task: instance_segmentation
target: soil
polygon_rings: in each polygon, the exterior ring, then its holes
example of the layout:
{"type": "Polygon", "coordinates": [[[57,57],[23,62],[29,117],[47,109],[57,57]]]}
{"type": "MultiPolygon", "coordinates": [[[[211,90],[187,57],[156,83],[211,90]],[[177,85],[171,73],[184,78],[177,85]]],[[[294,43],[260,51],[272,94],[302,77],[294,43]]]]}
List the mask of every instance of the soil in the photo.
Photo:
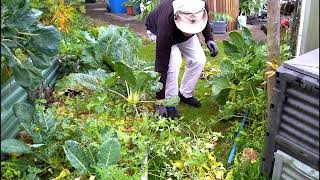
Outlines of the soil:
{"type": "MultiPolygon", "coordinates": [[[[121,26],[129,26],[130,29],[137,33],[141,35],[146,36],[146,29],[143,21],[139,20],[135,17],[124,14],[120,14],[108,13],[106,5],[103,0],[97,0],[97,2],[95,3],[87,3],[86,6],[86,15],[87,15],[94,19],[97,23],[98,24],[104,24],[106,23],[121,26]]],[[[266,23],[262,21],[260,22],[257,21],[252,24],[248,23],[247,27],[249,28],[255,40],[260,41],[266,41],[266,36],[262,30],[260,30],[260,28],[261,24],[266,23]]],[[[214,34],[214,39],[222,41],[223,40],[228,39],[228,33],[224,33],[226,34],[214,34]]],[[[200,37],[200,41],[204,41],[204,37],[200,37]]]]}

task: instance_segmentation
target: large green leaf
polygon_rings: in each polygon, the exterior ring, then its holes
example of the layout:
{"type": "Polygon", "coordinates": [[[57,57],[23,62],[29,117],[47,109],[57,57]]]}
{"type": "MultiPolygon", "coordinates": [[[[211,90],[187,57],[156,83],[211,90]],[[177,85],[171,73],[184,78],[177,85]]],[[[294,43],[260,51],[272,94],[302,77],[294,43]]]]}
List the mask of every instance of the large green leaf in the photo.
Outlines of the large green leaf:
{"type": "Polygon", "coordinates": [[[14,21],[15,26],[19,29],[26,29],[28,28],[35,23],[36,19],[41,13],[41,11],[35,9],[31,9],[33,10],[30,10],[26,13],[22,11],[18,11],[18,13],[16,19],[14,21]]]}
{"type": "Polygon", "coordinates": [[[28,70],[26,68],[19,64],[17,64],[17,65],[13,67],[13,74],[16,81],[17,82],[23,87],[30,87],[32,83],[32,80],[28,70]]]}
{"type": "Polygon", "coordinates": [[[222,89],[219,93],[219,94],[214,97],[215,102],[220,105],[224,105],[228,99],[229,97],[229,95],[232,90],[231,88],[225,88],[227,89],[222,89]]]}
{"type": "Polygon", "coordinates": [[[1,153],[31,153],[31,147],[30,147],[21,141],[20,140],[12,139],[6,139],[2,141],[1,142],[1,153]]]}
{"type": "Polygon", "coordinates": [[[39,86],[42,79],[41,70],[49,67],[53,58],[47,58],[55,56],[58,52],[58,47],[60,39],[58,31],[52,26],[45,26],[38,22],[37,19],[42,13],[41,11],[35,9],[31,9],[29,0],[3,0],[1,3],[1,24],[1,35],[2,39],[1,44],[1,56],[4,57],[7,62],[8,66],[12,67],[13,71],[13,75],[17,82],[23,87],[28,90],[33,89],[39,86]],[[27,61],[24,59],[19,59],[14,53],[18,47],[26,57],[27,61]],[[30,58],[32,61],[28,62],[30,58]]]}
{"type": "Polygon", "coordinates": [[[231,89],[231,85],[226,77],[220,76],[216,76],[211,79],[212,83],[212,93],[214,98],[219,104],[223,104],[228,98],[229,93],[231,89]]]}
{"type": "Polygon", "coordinates": [[[31,86],[27,88],[33,89],[36,88],[37,88],[40,83],[41,82],[43,78],[42,75],[41,70],[35,67],[32,63],[28,62],[26,62],[25,64],[24,62],[24,67],[28,70],[31,80],[31,86]]]}
{"type": "Polygon", "coordinates": [[[139,92],[145,91],[149,91],[156,92],[162,89],[162,85],[163,84],[159,83],[160,77],[159,73],[152,71],[136,71],[134,72],[134,76],[135,78],[137,83],[136,87],[131,87],[136,91],[141,91],[139,92]]]}
{"type": "Polygon", "coordinates": [[[48,110],[45,112],[41,113],[37,113],[35,108],[31,105],[26,103],[17,103],[13,106],[13,110],[16,117],[17,117],[20,124],[28,133],[28,134],[32,136],[32,139],[34,143],[44,143],[48,137],[52,135],[55,131],[58,124],[58,122],[54,120],[53,114],[48,110]],[[34,130],[34,129],[38,129],[39,130],[34,130]]]}
{"type": "Polygon", "coordinates": [[[49,67],[51,66],[49,65],[51,65],[49,61],[50,59],[46,55],[39,52],[35,52],[33,53],[29,51],[28,52],[28,53],[31,59],[34,66],[40,69],[45,69],[49,67]]]}
{"type": "Polygon", "coordinates": [[[221,60],[220,63],[221,74],[229,77],[229,79],[232,78],[233,74],[235,73],[234,70],[234,66],[231,61],[232,60],[227,59],[225,60],[221,60]]]}
{"type": "Polygon", "coordinates": [[[85,40],[89,41],[88,42],[93,44],[97,42],[96,41],[95,38],[88,33],[89,32],[83,31],[80,33],[84,36],[85,40]]]}
{"type": "Polygon", "coordinates": [[[26,0],[1,0],[1,5],[5,5],[10,9],[19,9],[20,6],[20,8],[22,7],[26,4],[26,0]]]}
{"type": "Polygon", "coordinates": [[[1,43],[1,56],[4,56],[6,58],[7,62],[7,64],[11,67],[12,67],[16,64],[15,61],[14,56],[11,50],[12,49],[9,49],[6,43],[2,42],[1,43]]]}
{"type": "Polygon", "coordinates": [[[132,69],[125,64],[121,62],[115,62],[114,65],[115,72],[119,75],[121,79],[126,80],[130,87],[135,87],[137,83],[132,69]]]}
{"type": "Polygon", "coordinates": [[[88,160],[87,159],[85,152],[80,146],[78,142],[70,140],[66,141],[63,147],[65,154],[70,163],[75,169],[79,170],[81,174],[84,173],[89,172],[89,167],[90,165],[88,160]]]}
{"type": "Polygon", "coordinates": [[[18,119],[23,128],[31,135],[33,135],[32,126],[33,122],[34,124],[34,119],[36,119],[35,111],[34,107],[29,104],[25,103],[16,103],[15,105],[14,103],[13,110],[15,115],[18,119]]]}
{"type": "Polygon", "coordinates": [[[90,69],[97,69],[103,67],[102,60],[96,56],[96,49],[94,48],[86,48],[85,50],[84,48],[83,54],[81,56],[82,66],[81,68],[85,70],[90,69]]]}
{"type": "Polygon", "coordinates": [[[55,85],[56,90],[62,92],[66,92],[68,89],[73,90],[78,92],[83,91],[93,91],[97,89],[99,84],[103,79],[107,77],[107,75],[105,71],[101,69],[99,69],[95,71],[90,71],[87,73],[72,73],[57,81],[56,86],[55,85]]]}
{"type": "Polygon", "coordinates": [[[240,33],[233,31],[234,32],[230,32],[229,35],[231,42],[238,47],[239,51],[240,49],[242,53],[243,52],[245,47],[245,42],[243,38],[240,33]]]}
{"type": "Polygon", "coordinates": [[[1,41],[1,44],[5,44],[8,48],[13,48],[17,47],[16,41],[17,41],[16,37],[18,36],[18,29],[14,28],[4,27],[2,28],[1,29],[1,35],[4,39],[5,40],[1,41]],[[10,40],[7,39],[8,37],[12,37],[12,39],[10,40]]]}
{"type": "Polygon", "coordinates": [[[228,41],[224,40],[223,43],[224,51],[227,56],[231,56],[235,53],[240,53],[240,51],[238,47],[232,43],[231,43],[228,41]]]}
{"type": "Polygon", "coordinates": [[[46,54],[48,56],[53,56],[57,54],[58,52],[58,45],[60,40],[60,36],[56,28],[52,26],[43,26],[42,24],[38,24],[36,30],[35,29],[32,33],[37,35],[32,35],[31,37],[30,44],[36,49],[41,52],[46,54]]]}
{"type": "Polygon", "coordinates": [[[110,25],[107,27],[103,27],[105,26],[99,27],[98,32],[99,30],[99,35],[98,40],[101,41],[107,40],[111,41],[116,40],[122,37],[120,35],[121,28],[114,25],[110,25]]]}
{"type": "Polygon", "coordinates": [[[43,143],[46,136],[43,134],[42,130],[43,130],[41,126],[39,124],[39,118],[34,107],[29,104],[25,103],[17,103],[13,106],[13,110],[16,117],[17,117],[20,124],[28,133],[28,134],[32,136],[32,139],[34,143],[43,143]],[[39,131],[34,131],[35,128],[39,128],[41,130],[39,131]]]}
{"type": "Polygon", "coordinates": [[[97,157],[98,161],[98,165],[103,166],[107,168],[111,165],[115,164],[120,158],[120,145],[116,138],[111,138],[107,140],[101,145],[101,146],[98,152],[97,157]]]}
{"type": "Polygon", "coordinates": [[[245,40],[246,39],[252,39],[252,35],[250,31],[247,27],[241,27],[243,28],[242,33],[242,34],[245,40]]]}
{"type": "Polygon", "coordinates": [[[52,135],[56,129],[57,124],[58,125],[57,121],[55,121],[53,113],[49,110],[48,110],[44,113],[39,113],[38,118],[39,125],[41,129],[41,131],[45,133],[45,136],[42,138],[48,138],[46,137],[52,135]]]}

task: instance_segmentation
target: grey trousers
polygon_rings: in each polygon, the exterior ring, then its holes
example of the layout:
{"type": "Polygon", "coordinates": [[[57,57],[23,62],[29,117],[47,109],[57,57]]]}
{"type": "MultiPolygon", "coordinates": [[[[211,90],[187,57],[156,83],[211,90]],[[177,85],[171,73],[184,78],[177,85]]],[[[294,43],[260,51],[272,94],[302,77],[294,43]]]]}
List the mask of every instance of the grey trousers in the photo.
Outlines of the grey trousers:
{"type": "MultiPolygon", "coordinates": [[[[165,98],[172,98],[178,96],[178,91],[180,91],[183,96],[187,98],[192,97],[192,93],[194,90],[204,68],[206,61],[206,57],[202,47],[198,38],[195,34],[190,39],[186,41],[172,46],[171,51],[168,71],[167,74],[165,94],[165,98]],[[182,55],[186,61],[186,65],[184,73],[180,85],[180,89],[178,79],[182,62],[182,55]]],[[[147,33],[149,39],[155,41],[157,37],[149,31],[147,33]]]]}

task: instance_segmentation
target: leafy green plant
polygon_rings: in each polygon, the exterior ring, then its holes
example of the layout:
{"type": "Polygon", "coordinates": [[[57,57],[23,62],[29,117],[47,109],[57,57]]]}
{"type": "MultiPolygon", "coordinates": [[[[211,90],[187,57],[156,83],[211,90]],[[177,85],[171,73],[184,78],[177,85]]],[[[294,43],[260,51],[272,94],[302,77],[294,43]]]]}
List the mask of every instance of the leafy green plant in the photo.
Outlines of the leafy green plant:
{"type": "Polygon", "coordinates": [[[118,139],[113,138],[109,138],[104,141],[98,148],[98,150],[96,154],[92,154],[92,150],[88,148],[81,147],[80,143],[70,140],[66,141],[63,147],[66,157],[74,168],[80,171],[80,174],[86,173],[90,173],[91,174],[95,172],[94,168],[97,167],[109,168],[109,166],[115,164],[120,158],[120,145],[117,140],[118,139]]]}
{"type": "Polygon", "coordinates": [[[242,162],[238,161],[237,161],[236,167],[232,170],[233,179],[237,180],[248,179],[265,180],[269,179],[268,178],[262,175],[261,172],[260,168],[261,160],[255,162],[251,162],[247,160],[246,160],[242,162]],[[238,164],[242,163],[241,164],[241,165],[238,164]]]}
{"type": "Polygon", "coordinates": [[[1,178],[8,179],[21,178],[22,176],[22,172],[17,168],[17,164],[12,162],[1,161],[1,178]]]}
{"type": "Polygon", "coordinates": [[[137,5],[139,1],[140,3],[138,4],[142,3],[144,7],[144,8],[141,14],[140,13],[137,17],[142,20],[146,18],[149,14],[151,12],[160,4],[160,0],[154,0],[150,1],[146,0],[137,0],[135,1],[137,5]]]}
{"type": "Polygon", "coordinates": [[[258,9],[261,8],[261,4],[265,4],[266,2],[266,0],[241,0],[240,3],[240,10],[241,14],[245,13],[249,16],[252,11],[256,13],[260,10],[258,9]]]}
{"type": "Polygon", "coordinates": [[[13,75],[16,81],[23,87],[29,89],[35,88],[41,80],[41,70],[48,68],[53,60],[58,51],[59,35],[58,31],[52,26],[45,26],[37,22],[37,18],[41,15],[40,11],[29,8],[29,2],[25,0],[21,0],[11,1],[7,0],[5,1],[1,1],[1,58],[4,58],[6,63],[13,71],[13,75]],[[17,51],[23,54],[24,58],[18,57],[17,51]]]}
{"type": "Polygon", "coordinates": [[[57,81],[55,88],[58,93],[64,93],[70,90],[78,92],[83,91],[93,91],[98,89],[98,85],[102,83],[102,80],[108,76],[110,76],[104,71],[105,70],[99,69],[95,71],[90,71],[87,73],[72,73],[68,75],[57,81]]]}
{"type": "Polygon", "coordinates": [[[257,93],[257,87],[261,86],[264,81],[265,62],[266,50],[265,46],[257,44],[252,38],[250,31],[245,27],[241,34],[237,32],[231,32],[229,35],[231,41],[223,40],[224,50],[227,57],[220,61],[220,65],[221,73],[213,76],[211,78],[209,81],[209,85],[212,85],[212,94],[217,103],[221,104],[225,104],[225,101],[235,99],[236,95],[238,94],[251,97],[257,93]]]}
{"type": "Polygon", "coordinates": [[[159,91],[162,87],[162,85],[159,81],[160,77],[158,73],[153,71],[134,71],[129,67],[123,63],[121,62],[117,62],[114,64],[114,68],[117,74],[121,79],[125,81],[127,92],[127,98],[125,98],[125,96],[118,94],[125,99],[127,99],[128,103],[131,104],[135,105],[140,102],[140,99],[145,93],[150,92],[155,92],[159,91]]]}
{"type": "Polygon", "coordinates": [[[66,32],[66,33],[70,32],[70,30],[72,26],[72,24],[75,19],[76,8],[77,8],[81,11],[79,12],[85,13],[85,6],[81,4],[80,0],[71,0],[67,2],[68,1],[62,0],[30,0],[30,4],[32,8],[40,9],[44,13],[42,17],[41,16],[41,21],[45,24],[54,24],[54,26],[58,28],[59,31],[66,32]]]}
{"type": "Polygon", "coordinates": [[[212,150],[214,149],[214,145],[220,136],[221,137],[223,136],[219,133],[214,133],[210,136],[205,138],[196,138],[192,140],[191,139],[183,141],[180,145],[181,147],[181,159],[171,161],[171,166],[167,164],[168,169],[169,168],[173,170],[168,170],[168,174],[173,176],[179,178],[191,177],[192,179],[203,178],[220,179],[224,179],[225,169],[222,163],[217,161],[212,150]]]}
{"type": "Polygon", "coordinates": [[[90,45],[85,49],[81,58],[80,65],[84,70],[101,68],[106,70],[110,69],[113,71],[112,67],[112,63],[117,62],[122,62],[133,69],[142,69],[145,63],[139,60],[137,57],[138,48],[141,44],[141,40],[128,30],[128,28],[122,28],[111,25],[107,27],[98,27],[96,35],[92,33],[87,32],[83,32],[83,37],[86,43],[90,45]]]}
{"type": "Polygon", "coordinates": [[[1,153],[18,154],[24,154],[38,159],[58,171],[61,171],[63,167],[66,167],[66,162],[61,154],[64,151],[66,158],[75,169],[79,170],[79,174],[94,174],[96,167],[102,167],[107,168],[111,165],[115,164],[120,158],[120,145],[115,136],[111,136],[108,130],[102,126],[98,129],[102,129],[103,133],[98,133],[88,135],[87,132],[92,127],[87,124],[84,126],[80,124],[73,124],[67,121],[61,122],[54,120],[52,115],[48,109],[46,113],[41,105],[37,107],[37,111],[30,104],[21,103],[14,106],[15,113],[18,118],[20,123],[32,138],[34,144],[27,144],[19,140],[13,139],[6,139],[1,142],[1,153]],[[98,139],[83,146],[83,143],[97,135],[98,139]],[[85,128],[85,133],[81,134],[76,133],[81,129],[85,128]],[[72,125],[76,129],[70,129],[72,125]],[[76,141],[77,139],[80,143],[76,141]]]}
{"type": "Polygon", "coordinates": [[[226,22],[234,21],[234,18],[228,14],[226,13],[211,12],[213,11],[209,12],[209,16],[213,16],[215,21],[228,21],[226,22]]]}
{"type": "MultiPolygon", "coordinates": [[[[109,72],[116,72],[112,76],[117,75],[123,81],[127,91],[127,95],[123,95],[120,93],[109,88],[109,90],[123,97],[130,104],[135,105],[141,101],[139,100],[149,92],[156,92],[162,88],[159,82],[159,77],[158,73],[149,70],[148,64],[138,59],[137,55],[141,40],[137,38],[126,28],[122,28],[114,26],[109,26],[108,28],[104,27],[99,27],[96,32],[84,32],[82,33],[84,41],[87,45],[79,63],[81,71],[86,71],[97,68],[101,68],[109,72]]],[[[57,88],[63,87],[65,92],[68,86],[77,85],[82,85],[88,81],[83,81],[83,80],[76,82],[74,76],[85,76],[82,74],[72,74],[59,81],[57,88]],[[67,82],[66,79],[70,79],[67,82]]],[[[109,84],[111,87],[113,84],[109,84]]]]}

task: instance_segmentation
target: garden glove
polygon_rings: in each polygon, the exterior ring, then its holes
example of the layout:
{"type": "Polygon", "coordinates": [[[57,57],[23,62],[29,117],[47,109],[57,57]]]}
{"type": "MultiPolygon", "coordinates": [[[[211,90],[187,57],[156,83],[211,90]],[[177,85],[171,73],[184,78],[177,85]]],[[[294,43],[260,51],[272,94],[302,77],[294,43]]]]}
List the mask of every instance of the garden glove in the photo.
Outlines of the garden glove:
{"type": "Polygon", "coordinates": [[[207,46],[211,53],[211,56],[214,57],[218,54],[218,48],[214,41],[212,40],[211,40],[207,42],[207,46]]]}
{"type": "Polygon", "coordinates": [[[157,112],[160,116],[164,117],[168,117],[166,116],[168,115],[166,107],[161,105],[157,105],[156,108],[156,114],[157,112]]]}

